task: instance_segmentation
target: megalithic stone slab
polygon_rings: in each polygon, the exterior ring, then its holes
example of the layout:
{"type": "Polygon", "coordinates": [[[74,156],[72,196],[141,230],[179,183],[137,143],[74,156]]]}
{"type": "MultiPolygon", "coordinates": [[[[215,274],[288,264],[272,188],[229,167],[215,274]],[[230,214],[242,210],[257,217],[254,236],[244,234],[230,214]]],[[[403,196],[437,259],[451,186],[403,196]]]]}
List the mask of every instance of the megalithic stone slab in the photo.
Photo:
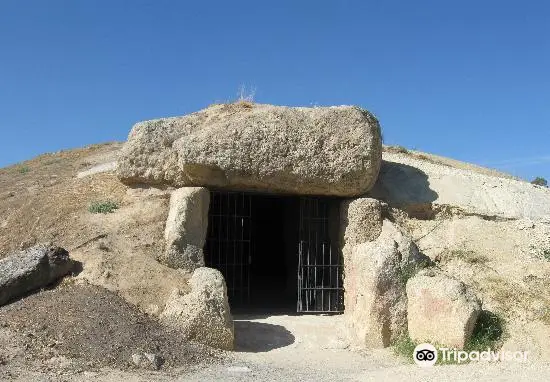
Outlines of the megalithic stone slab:
{"type": "Polygon", "coordinates": [[[381,164],[382,149],[380,127],[376,118],[366,110],[353,106],[316,107],[285,107],[241,102],[233,104],[216,105],[190,115],[140,122],[133,127],[119,155],[117,171],[118,177],[126,184],[146,184],[177,187],[196,186],[232,190],[245,190],[312,195],[357,196],[368,192],[376,181],[381,164]]]}
{"type": "Polygon", "coordinates": [[[40,245],[25,250],[14,253],[0,261],[0,306],[5,304],[26,294],[33,291],[44,287],[50,284],[69,273],[73,268],[73,264],[66,249],[57,247],[40,245]]]}

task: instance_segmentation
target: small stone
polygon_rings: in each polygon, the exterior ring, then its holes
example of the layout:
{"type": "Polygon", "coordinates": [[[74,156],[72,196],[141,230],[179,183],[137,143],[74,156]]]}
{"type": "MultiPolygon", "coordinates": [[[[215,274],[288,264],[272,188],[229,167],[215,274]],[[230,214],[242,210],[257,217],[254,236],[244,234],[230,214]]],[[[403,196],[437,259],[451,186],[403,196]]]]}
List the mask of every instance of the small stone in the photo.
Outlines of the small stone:
{"type": "Polygon", "coordinates": [[[251,370],[249,367],[245,366],[231,366],[226,369],[230,372],[241,373],[247,373],[251,371],[251,370]]]}
{"type": "Polygon", "coordinates": [[[131,356],[132,362],[136,367],[143,369],[154,370],[159,370],[162,365],[164,361],[162,357],[156,354],[152,353],[135,353],[131,356]]]}
{"type": "Polygon", "coordinates": [[[163,362],[163,359],[159,356],[157,354],[151,353],[144,353],[144,355],[147,360],[152,367],[153,368],[156,370],[160,369],[161,366],[163,362]]]}

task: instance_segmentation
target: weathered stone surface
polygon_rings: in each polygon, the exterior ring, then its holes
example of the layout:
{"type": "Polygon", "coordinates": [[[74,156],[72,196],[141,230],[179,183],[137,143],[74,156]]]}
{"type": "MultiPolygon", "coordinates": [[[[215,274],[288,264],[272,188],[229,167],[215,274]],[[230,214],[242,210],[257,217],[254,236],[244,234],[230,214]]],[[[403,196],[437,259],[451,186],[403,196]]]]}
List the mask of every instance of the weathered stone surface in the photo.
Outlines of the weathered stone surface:
{"type": "Polygon", "coordinates": [[[212,106],[204,110],[182,117],[168,118],[138,123],[133,128],[119,158],[117,172],[120,179],[127,184],[140,183],[176,186],[200,186],[239,190],[257,190],[303,194],[354,196],[367,192],[374,185],[381,163],[381,138],[379,123],[373,115],[357,107],[345,106],[309,108],[295,108],[256,104],[234,104],[212,106]]]}
{"type": "Polygon", "coordinates": [[[406,331],[407,301],[405,290],[405,283],[407,275],[414,269],[427,265],[430,261],[419,252],[415,244],[391,222],[384,220],[380,235],[373,241],[367,241],[351,246],[347,241],[344,250],[344,256],[345,276],[344,280],[346,308],[344,313],[352,342],[361,347],[376,348],[388,346],[406,331]]]}
{"type": "Polygon", "coordinates": [[[196,187],[183,187],[172,192],[170,200],[170,208],[165,229],[165,234],[166,248],[164,253],[159,256],[159,261],[168,266],[175,268],[183,268],[191,271],[198,267],[204,266],[203,246],[204,246],[208,225],[209,192],[206,188],[196,187]]]}
{"type": "Polygon", "coordinates": [[[524,181],[500,174],[495,171],[425,153],[415,155],[384,152],[384,160],[377,182],[371,191],[369,196],[386,201],[390,205],[412,212],[414,216],[422,216],[423,210],[450,207],[462,210],[464,214],[511,219],[529,218],[535,221],[545,220],[550,214],[550,188],[539,187],[524,181]]]}
{"type": "Polygon", "coordinates": [[[409,280],[406,287],[408,299],[408,329],[411,339],[420,342],[429,342],[462,349],[470,338],[481,309],[481,303],[470,289],[466,287],[464,283],[449,277],[439,272],[430,269],[421,272],[409,280]]]}
{"type": "Polygon", "coordinates": [[[36,290],[48,285],[72,271],[73,263],[70,259],[67,251],[58,247],[40,245],[21,251],[17,252],[1,260],[0,261],[0,306],[31,291],[36,290]]]}
{"type": "Polygon", "coordinates": [[[379,237],[381,233],[383,220],[382,215],[382,206],[381,202],[375,199],[367,198],[356,198],[342,202],[340,210],[340,218],[342,235],[342,241],[344,245],[353,246],[362,243],[372,241],[379,237]]]}
{"type": "Polygon", "coordinates": [[[163,322],[182,332],[185,337],[210,346],[223,349],[232,349],[234,342],[234,329],[229,307],[225,282],[221,273],[213,268],[202,267],[195,270],[190,281],[191,292],[187,294],[182,294],[176,289],[166,303],[165,308],[160,317],[163,322]]]}

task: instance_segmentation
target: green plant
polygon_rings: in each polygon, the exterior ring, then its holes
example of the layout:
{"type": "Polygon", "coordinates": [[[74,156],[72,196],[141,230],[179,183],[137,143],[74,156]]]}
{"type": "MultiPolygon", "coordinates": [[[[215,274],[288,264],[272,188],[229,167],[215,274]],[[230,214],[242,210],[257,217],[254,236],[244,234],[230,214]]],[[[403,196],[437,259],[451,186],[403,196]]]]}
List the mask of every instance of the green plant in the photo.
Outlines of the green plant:
{"type": "Polygon", "coordinates": [[[31,169],[27,166],[21,166],[19,167],[18,168],[18,172],[21,174],[25,174],[29,172],[30,170],[31,169]]]}
{"type": "Polygon", "coordinates": [[[500,341],[502,338],[504,331],[504,320],[498,315],[489,311],[482,310],[476,322],[471,338],[464,349],[470,351],[483,351],[489,349],[487,348],[494,349],[500,347],[500,341]]]}
{"type": "Polygon", "coordinates": [[[548,183],[546,179],[542,177],[536,177],[531,183],[535,185],[547,187],[548,183]]]}
{"type": "Polygon", "coordinates": [[[413,357],[412,359],[413,353],[415,348],[418,344],[411,339],[408,334],[404,334],[397,339],[392,345],[393,352],[397,355],[412,362],[413,362],[413,357]]]}
{"type": "Polygon", "coordinates": [[[550,325],[550,308],[546,307],[542,310],[540,318],[541,320],[541,321],[547,325],[550,325]]]}
{"type": "Polygon", "coordinates": [[[542,255],[546,260],[550,261],[550,249],[547,248],[547,249],[542,250],[542,255]]]}
{"type": "Polygon", "coordinates": [[[92,213],[103,213],[103,214],[115,212],[114,211],[119,208],[117,203],[110,201],[98,201],[90,204],[89,208],[88,206],[88,211],[92,213]]]}

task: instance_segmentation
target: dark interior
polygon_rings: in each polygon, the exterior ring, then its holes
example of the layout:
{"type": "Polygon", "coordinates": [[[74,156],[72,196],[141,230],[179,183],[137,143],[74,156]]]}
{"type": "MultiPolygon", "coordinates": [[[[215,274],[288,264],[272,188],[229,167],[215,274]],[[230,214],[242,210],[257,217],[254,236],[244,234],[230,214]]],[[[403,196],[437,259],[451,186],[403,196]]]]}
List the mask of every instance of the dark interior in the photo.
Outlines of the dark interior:
{"type": "Polygon", "coordinates": [[[250,303],[249,308],[270,309],[281,311],[295,311],[297,295],[297,278],[299,207],[299,199],[290,197],[281,197],[265,195],[255,195],[252,199],[252,260],[250,266],[250,303]]]}
{"type": "Polygon", "coordinates": [[[206,266],[216,268],[223,274],[227,287],[227,292],[232,311],[245,312],[277,312],[281,313],[300,312],[343,312],[343,300],[342,261],[338,244],[339,220],[338,204],[326,198],[287,196],[237,192],[220,192],[212,191],[210,200],[208,230],[204,253],[206,266]]]}
{"type": "Polygon", "coordinates": [[[245,193],[212,192],[210,204],[207,240],[205,247],[205,259],[206,265],[220,270],[224,276],[227,286],[229,299],[232,310],[292,312],[296,312],[297,296],[297,272],[299,229],[299,199],[295,197],[245,193]]]}

